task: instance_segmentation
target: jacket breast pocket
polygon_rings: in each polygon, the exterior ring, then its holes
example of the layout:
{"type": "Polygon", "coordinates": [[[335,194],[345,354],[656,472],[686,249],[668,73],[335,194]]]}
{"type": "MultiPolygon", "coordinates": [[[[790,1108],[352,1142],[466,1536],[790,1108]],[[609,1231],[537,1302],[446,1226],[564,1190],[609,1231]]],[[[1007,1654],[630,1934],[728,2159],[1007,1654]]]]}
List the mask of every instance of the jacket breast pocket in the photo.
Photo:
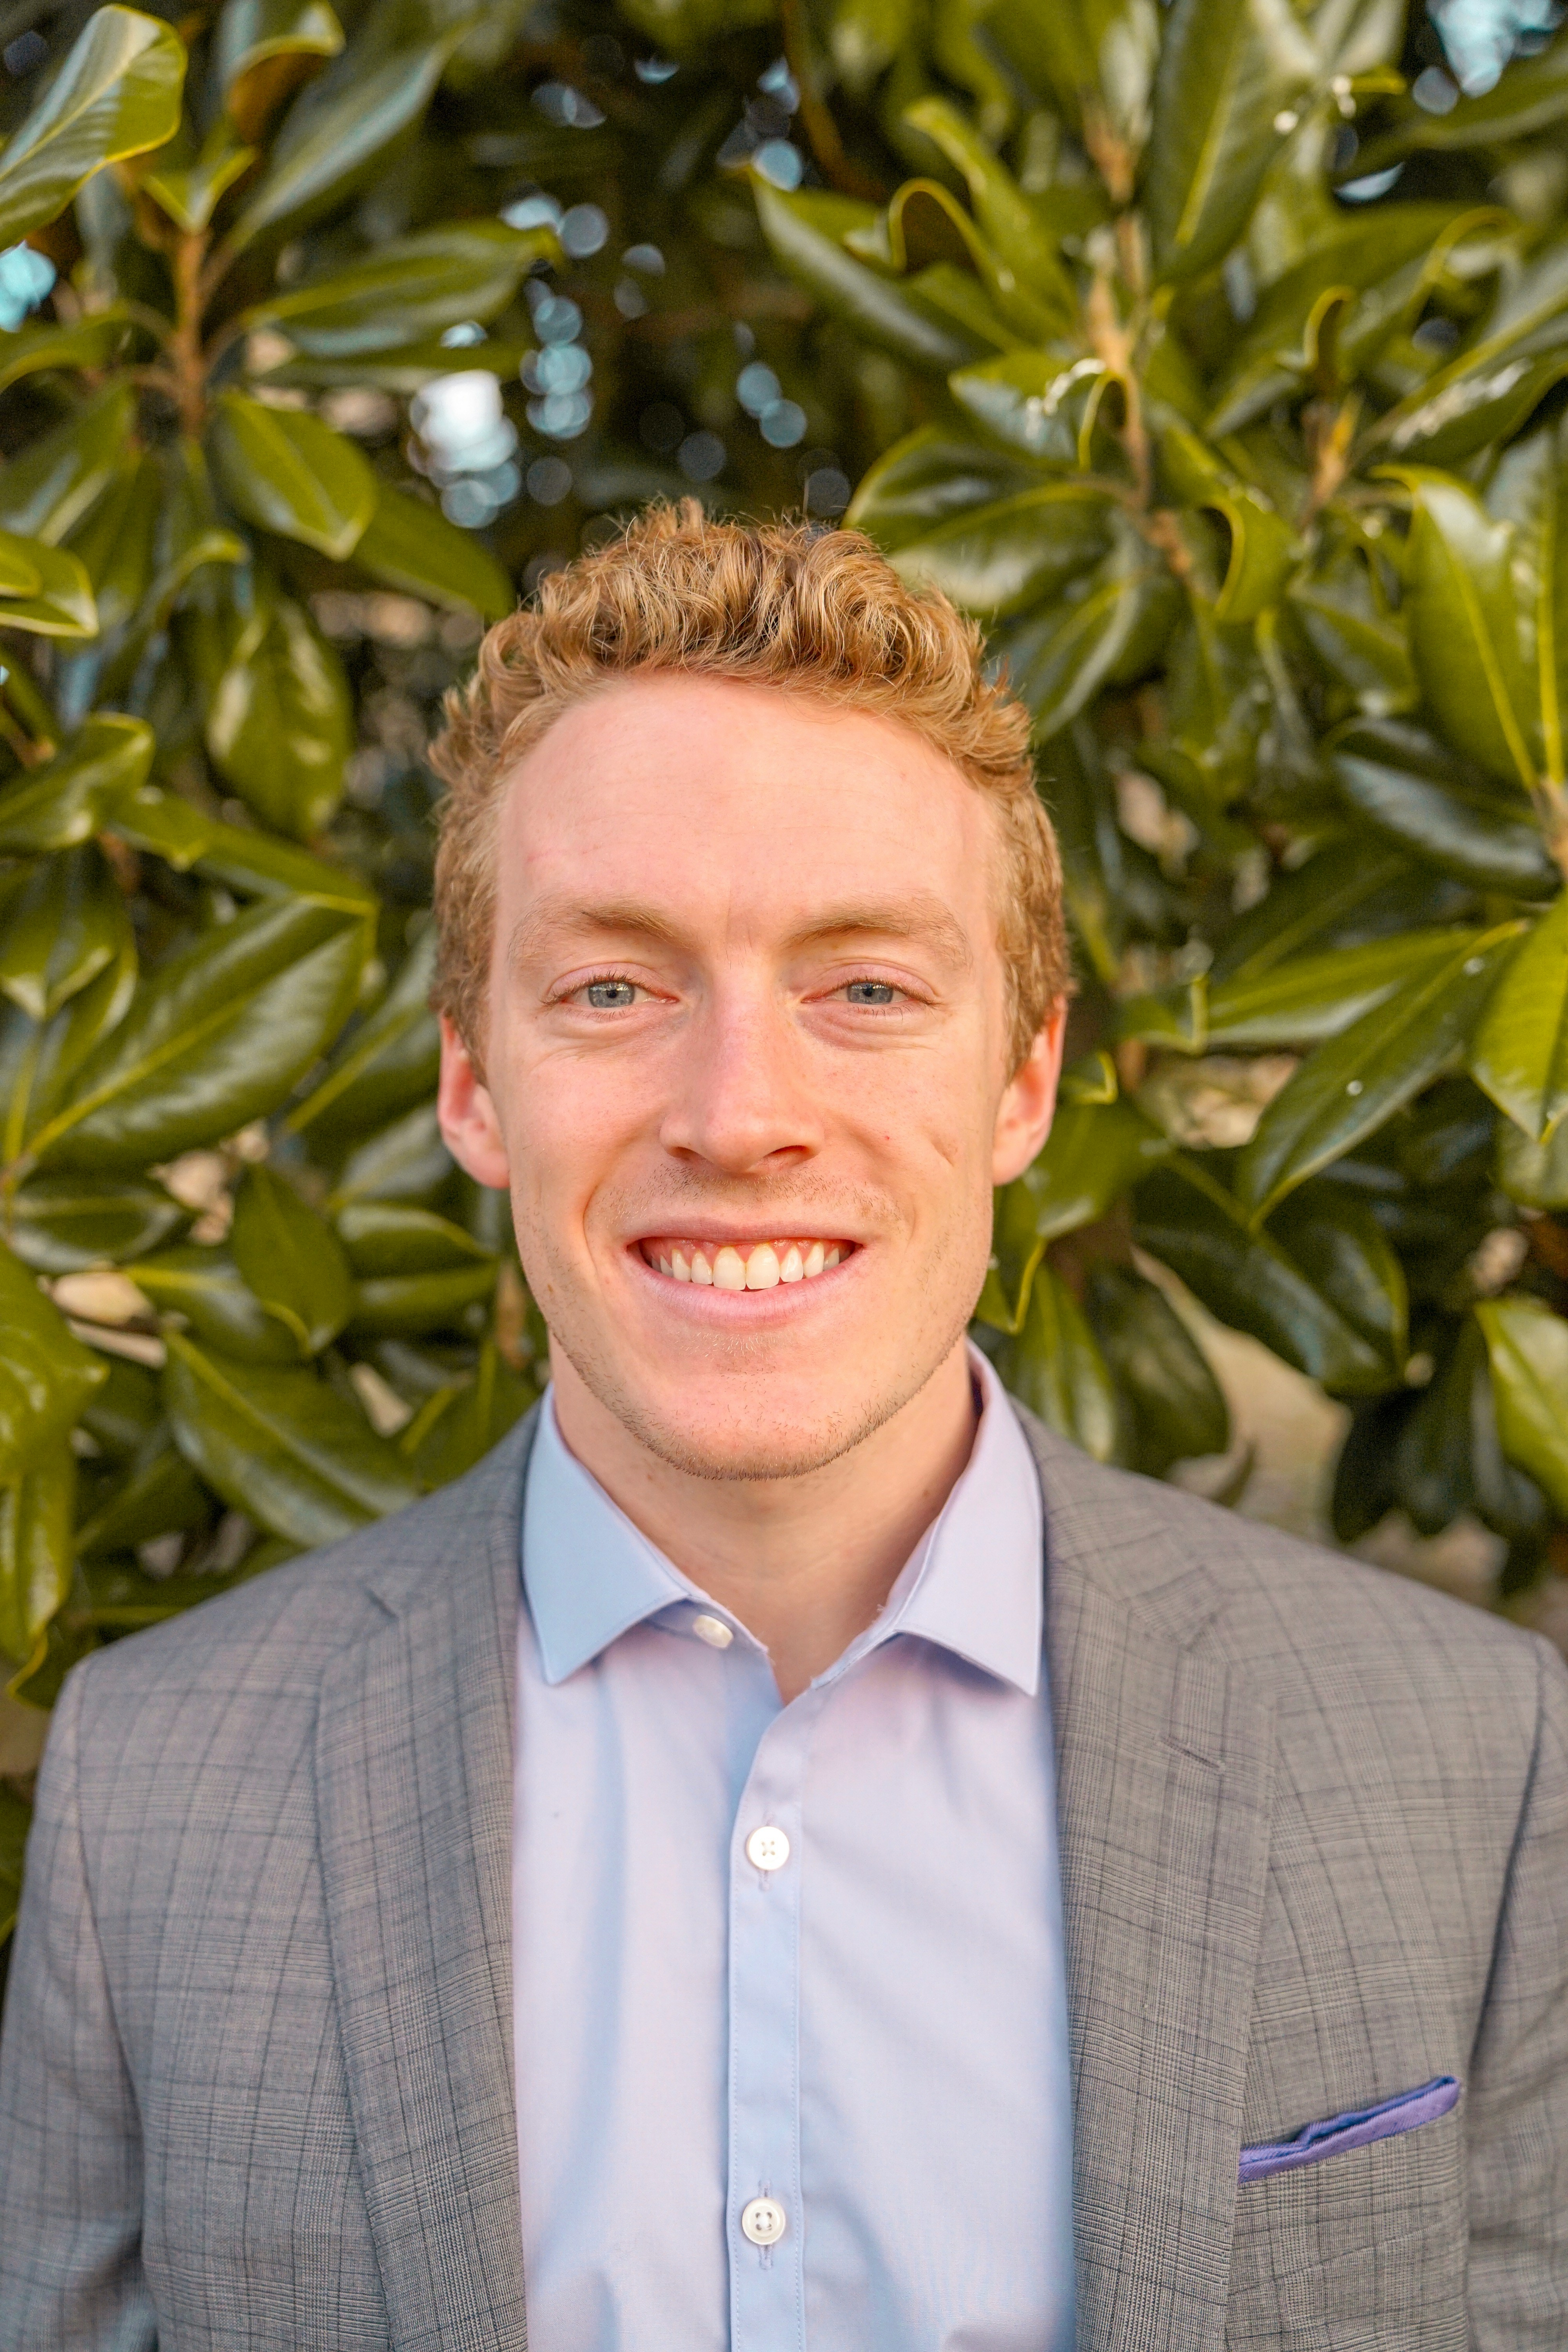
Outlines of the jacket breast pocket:
{"type": "Polygon", "coordinates": [[[1371,2137],[1344,2134],[1310,2160],[1259,2168],[1238,2184],[1226,2347],[1270,2346],[1279,2352],[1465,2352],[1467,2229],[1463,2136],[1458,2114],[1450,2101],[1442,2114],[1426,2116],[1415,2126],[1371,2137]]]}

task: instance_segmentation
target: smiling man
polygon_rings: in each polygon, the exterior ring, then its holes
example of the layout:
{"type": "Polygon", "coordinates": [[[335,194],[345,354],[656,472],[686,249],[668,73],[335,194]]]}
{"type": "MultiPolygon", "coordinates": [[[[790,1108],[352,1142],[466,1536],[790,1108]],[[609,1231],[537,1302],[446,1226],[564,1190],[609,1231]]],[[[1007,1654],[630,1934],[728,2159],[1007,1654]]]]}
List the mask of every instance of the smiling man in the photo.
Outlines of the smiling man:
{"type": "Polygon", "coordinates": [[[1217,2352],[1221,2346],[1517,2352],[1568,2340],[1568,1683],[1554,1655],[1506,1626],[1084,1458],[1016,1410],[964,1335],[988,1263],[992,1189],[1028,1166],[1050,1127],[1068,990],[1059,869],[1018,706],[984,677],[976,634],[848,533],[710,523],[695,507],[654,512],[491,632],[437,755],[449,786],[437,874],[445,1136],[479,1183],[509,1191],[522,1265],[552,1333],[549,1395],[475,1473],[398,1518],[88,1662],[68,1681],[46,1759],[0,2068],[0,2347],[370,2352],[1217,2352]]]}

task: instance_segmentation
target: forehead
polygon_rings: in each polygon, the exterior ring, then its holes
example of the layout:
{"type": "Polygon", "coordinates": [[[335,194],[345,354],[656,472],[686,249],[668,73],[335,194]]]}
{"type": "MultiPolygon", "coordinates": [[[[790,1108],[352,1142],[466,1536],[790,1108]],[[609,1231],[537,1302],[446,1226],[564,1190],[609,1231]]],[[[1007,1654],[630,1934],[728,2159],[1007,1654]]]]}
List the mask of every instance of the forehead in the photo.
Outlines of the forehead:
{"type": "Polygon", "coordinates": [[[527,915],[531,902],[581,889],[596,900],[634,897],[695,919],[716,914],[750,930],[801,929],[828,902],[937,898],[967,931],[991,928],[998,834],[993,808],[948,758],[897,719],[770,685],[664,674],[614,681],[563,714],[521,759],[506,787],[498,832],[497,908],[503,925],[527,915]]]}

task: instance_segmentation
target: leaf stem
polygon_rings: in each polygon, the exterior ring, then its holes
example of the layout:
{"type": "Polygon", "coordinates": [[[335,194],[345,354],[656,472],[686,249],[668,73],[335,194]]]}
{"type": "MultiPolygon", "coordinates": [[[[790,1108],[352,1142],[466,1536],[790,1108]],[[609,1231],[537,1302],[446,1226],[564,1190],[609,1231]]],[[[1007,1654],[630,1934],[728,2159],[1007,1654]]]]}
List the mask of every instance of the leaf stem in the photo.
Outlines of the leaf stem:
{"type": "Polygon", "coordinates": [[[174,393],[184,430],[194,436],[199,434],[205,419],[206,365],[201,341],[201,321],[205,298],[203,283],[203,268],[208,240],[206,231],[183,233],[175,242],[172,261],[177,313],[168,349],[174,377],[174,393]]]}

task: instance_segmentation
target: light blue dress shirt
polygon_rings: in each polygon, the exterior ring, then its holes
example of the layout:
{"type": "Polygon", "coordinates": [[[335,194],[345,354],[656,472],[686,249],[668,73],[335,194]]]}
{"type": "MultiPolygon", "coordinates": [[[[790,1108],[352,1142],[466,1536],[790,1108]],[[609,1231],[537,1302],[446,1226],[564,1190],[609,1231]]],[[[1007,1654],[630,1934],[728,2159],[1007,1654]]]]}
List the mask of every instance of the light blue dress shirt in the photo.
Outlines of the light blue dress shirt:
{"type": "Polygon", "coordinates": [[[1038,1479],[1023,1434],[989,1366],[974,1358],[983,1410],[970,1462],[873,1622],[807,1690],[784,1706],[763,1649],[641,1536],[566,1447],[547,1400],[530,1462],[523,1525],[513,1892],[517,2099],[530,2352],[1068,2352],[1072,2337],[1071,2108],[1051,1732],[1043,1663],[1043,1535],[1038,1479]]]}

